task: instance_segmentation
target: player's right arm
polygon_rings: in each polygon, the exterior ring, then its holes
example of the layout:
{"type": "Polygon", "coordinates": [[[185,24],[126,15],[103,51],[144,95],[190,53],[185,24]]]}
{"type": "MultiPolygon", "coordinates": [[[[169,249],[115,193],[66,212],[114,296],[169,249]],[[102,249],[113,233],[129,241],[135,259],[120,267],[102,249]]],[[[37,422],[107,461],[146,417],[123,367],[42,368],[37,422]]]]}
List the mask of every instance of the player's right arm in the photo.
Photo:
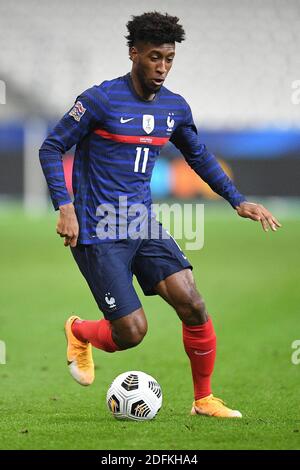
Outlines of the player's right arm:
{"type": "Polygon", "coordinates": [[[59,215],[56,230],[60,236],[65,238],[65,246],[69,245],[76,246],[79,230],[78,222],[72,201],[67,189],[63,169],[62,156],[71,148],[82,140],[103,118],[105,110],[105,105],[106,97],[100,91],[93,87],[78,97],[72,109],[65,114],[45,140],[40,148],[39,155],[41,166],[47,182],[52,202],[55,210],[59,210],[59,215]]]}

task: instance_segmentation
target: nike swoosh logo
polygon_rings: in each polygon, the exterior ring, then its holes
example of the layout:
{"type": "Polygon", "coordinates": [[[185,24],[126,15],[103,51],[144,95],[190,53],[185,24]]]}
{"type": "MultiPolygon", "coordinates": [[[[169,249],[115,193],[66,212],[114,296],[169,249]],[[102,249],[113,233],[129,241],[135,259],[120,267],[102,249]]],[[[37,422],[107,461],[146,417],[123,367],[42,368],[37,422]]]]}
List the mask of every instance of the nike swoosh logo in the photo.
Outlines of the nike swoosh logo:
{"type": "Polygon", "coordinates": [[[121,116],[120,123],[124,124],[122,123],[126,123],[134,119],[134,118],[125,119],[122,117],[121,116]]]}
{"type": "Polygon", "coordinates": [[[203,352],[195,350],[194,353],[197,355],[206,355],[214,351],[214,349],[211,349],[211,350],[203,352]]]}

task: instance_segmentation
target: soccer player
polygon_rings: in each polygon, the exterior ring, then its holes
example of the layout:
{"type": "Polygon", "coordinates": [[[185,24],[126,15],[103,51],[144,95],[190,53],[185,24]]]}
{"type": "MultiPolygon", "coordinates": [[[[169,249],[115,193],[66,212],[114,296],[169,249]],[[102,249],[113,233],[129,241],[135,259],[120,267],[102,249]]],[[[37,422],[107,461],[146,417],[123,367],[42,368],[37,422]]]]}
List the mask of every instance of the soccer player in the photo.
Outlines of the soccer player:
{"type": "Polygon", "coordinates": [[[73,256],[105,318],[97,321],[83,320],[73,315],[66,321],[67,357],[70,372],[75,380],[82,385],[90,385],[94,379],[94,365],[92,355],[92,346],[111,353],[134,347],[141,342],[147,331],[147,322],[144,310],[131,282],[135,275],[145,295],[159,295],[173,307],[182,322],[184,348],[190,360],[194,389],[192,414],[229,418],[242,417],[241,413],[225,406],[224,402],[212,394],[211,382],[216,352],[216,337],[212,320],[208,315],[203,299],[195,285],[191,265],[172,237],[168,237],[160,223],[155,220],[151,210],[150,180],[155,161],[162,147],[170,140],[181,152],[192,169],[217,193],[227,200],[240,216],[260,221],[264,230],[274,230],[281,225],[263,205],[247,202],[224,172],[214,156],[200,142],[189,105],[181,96],[168,90],[164,84],[175,58],[175,43],[184,41],[185,33],[177,17],[150,11],[134,18],[127,23],[129,54],[132,65],[131,72],[118,78],[104,82],[83,92],[44,142],[40,150],[40,160],[49,188],[54,207],[59,213],[57,232],[64,240],[65,246],[70,246],[73,256]],[[71,199],[66,188],[61,156],[75,144],[76,148],[73,171],[74,203],[71,199]],[[139,229],[131,235],[129,228],[134,219],[132,210],[137,204],[143,214],[139,219],[139,229]]]}

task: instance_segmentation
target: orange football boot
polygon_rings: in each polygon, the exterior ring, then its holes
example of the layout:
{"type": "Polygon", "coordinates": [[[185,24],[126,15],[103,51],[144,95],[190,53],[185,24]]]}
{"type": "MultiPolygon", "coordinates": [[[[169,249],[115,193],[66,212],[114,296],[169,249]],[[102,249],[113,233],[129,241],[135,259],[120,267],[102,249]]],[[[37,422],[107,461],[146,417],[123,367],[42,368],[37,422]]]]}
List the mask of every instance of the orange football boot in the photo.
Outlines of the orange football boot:
{"type": "Polygon", "coordinates": [[[202,415],[223,418],[242,418],[242,414],[237,410],[233,410],[225,406],[225,403],[221,399],[217,398],[211,394],[205,397],[193,402],[193,405],[191,411],[191,415],[202,415]]]}
{"type": "Polygon", "coordinates": [[[68,366],[71,374],[74,379],[80,384],[84,386],[90,385],[94,380],[94,364],[92,354],[92,348],[91,343],[87,342],[83,342],[77,339],[72,332],[71,327],[75,320],[82,320],[77,316],[72,316],[68,318],[65,324],[65,333],[67,341],[67,356],[68,366]]]}

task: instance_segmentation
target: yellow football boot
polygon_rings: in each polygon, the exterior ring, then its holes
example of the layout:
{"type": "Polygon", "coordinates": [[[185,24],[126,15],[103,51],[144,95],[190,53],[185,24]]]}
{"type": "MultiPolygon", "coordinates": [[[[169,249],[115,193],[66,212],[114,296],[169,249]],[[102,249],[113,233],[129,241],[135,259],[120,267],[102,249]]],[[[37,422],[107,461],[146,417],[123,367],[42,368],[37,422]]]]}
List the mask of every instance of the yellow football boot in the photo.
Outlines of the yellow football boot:
{"type": "Polygon", "coordinates": [[[225,403],[221,399],[214,397],[212,394],[208,396],[193,402],[193,405],[191,411],[191,415],[203,415],[222,418],[242,418],[242,414],[237,410],[233,410],[225,406],[225,403]]]}
{"type": "Polygon", "coordinates": [[[94,380],[94,364],[92,354],[92,345],[88,342],[83,342],[77,339],[72,332],[71,327],[75,320],[82,320],[77,316],[72,316],[65,322],[65,333],[67,341],[67,356],[68,366],[71,374],[74,379],[80,384],[84,386],[90,385],[94,380]]]}

